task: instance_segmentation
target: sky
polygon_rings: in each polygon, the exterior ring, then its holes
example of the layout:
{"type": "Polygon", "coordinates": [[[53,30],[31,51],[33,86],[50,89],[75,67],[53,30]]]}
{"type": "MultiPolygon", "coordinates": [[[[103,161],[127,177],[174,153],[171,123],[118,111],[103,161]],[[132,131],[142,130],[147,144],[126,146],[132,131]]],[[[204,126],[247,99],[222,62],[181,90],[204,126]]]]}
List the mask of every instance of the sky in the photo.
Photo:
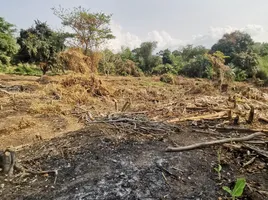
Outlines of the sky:
{"type": "Polygon", "coordinates": [[[145,41],[158,41],[158,49],[166,49],[164,48],[176,49],[183,45],[189,44],[200,45],[210,47],[221,38],[224,33],[229,33],[236,30],[244,31],[250,34],[255,41],[260,42],[268,42],[268,16],[267,12],[268,4],[268,0],[164,0],[68,0],[3,0],[0,9],[0,17],[4,17],[7,21],[16,25],[18,30],[22,28],[27,28],[34,24],[34,20],[46,21],[53,29],[61,29],[61,22],[53,13],[51,8],[61,6],[65,8],[71,8],[81,6],[95,12],[103,11],[108,14],[113,14],[111,24],[111,28],[116,38],[109,42],[109,47],[114,50],[120,50],[121,46],[127,46],[131,48],[135,48],[145,41]]]}

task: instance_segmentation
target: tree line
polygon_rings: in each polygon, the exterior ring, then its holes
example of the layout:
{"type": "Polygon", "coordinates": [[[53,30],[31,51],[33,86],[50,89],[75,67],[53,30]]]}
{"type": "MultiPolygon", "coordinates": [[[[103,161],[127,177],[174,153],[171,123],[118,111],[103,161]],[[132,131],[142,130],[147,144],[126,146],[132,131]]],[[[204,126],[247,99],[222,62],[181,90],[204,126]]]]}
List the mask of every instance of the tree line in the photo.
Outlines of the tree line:
{"type": "Polygon", "coordinates": [[[96,65],[98,72],[107,75],[130,75],[134,76],[170,74],[212,79],[217,70],[214,65],[221,66],[228,66],[230,75],[234,79],[238,81],[244,81],[248,79],[260,79],[268,82],[268,43],[259,43],[254,41],[249,34],[238,31],[224,34],[220,40],[209,49],[203,46],[186,45],[173,51],[166,49],[156,52],[157,46],[157,42],[143,42],[138,48],[132,49],[126,47],[122,47],[120,52],[115,53],[108,49],[103,49],[107,41],[115,38],[110,28],[110,22],[112,15],[106,14],[101,12],[93,13],[88,10],[81,7],[70,9],[66,9],[59,7],[52,9],[53,13],[61,19],[63,27],[69,27],[70,32],[58,31],[53,30],[46,22],[35,20],[34,25],[26,29],[21,29],[18,33],[15,26],[8,22],[2,17],[0,17],[0,67],[2,71],[9,66],[15,66],[22,65],[26,63],[38,66],[45,75],[49,70],[53,71],[62,70],[69,70],[66,64],[60,58],[61,53],[75,48],[80,50],[83,55],[91,57],[95,54],[100,55],[96,65]],[[17,32],[18,36],[14,37],[17,32]]]}

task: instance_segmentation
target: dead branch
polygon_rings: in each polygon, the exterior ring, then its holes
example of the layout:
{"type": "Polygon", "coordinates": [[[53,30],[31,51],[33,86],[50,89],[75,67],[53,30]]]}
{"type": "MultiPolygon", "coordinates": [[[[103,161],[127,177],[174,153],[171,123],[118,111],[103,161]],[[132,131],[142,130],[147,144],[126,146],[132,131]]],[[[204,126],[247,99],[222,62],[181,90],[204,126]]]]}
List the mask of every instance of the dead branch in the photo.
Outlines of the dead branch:
{"type": "Polygon", "coordinates": [[[247,144],[243,144],[243,147],[253,151],[262,156],[268,158],[268,152],[260,149],[254,146],[247,144]]]}
{"type": "Polygon", "coordinates": [[[181,118],[177,118],[169,120],[166,122],[172,123],[176,122],[193,121],[207,120],[224,119],[228,118],[228,112],[226,111],[221,111],[223,112],[213,113],[215,114],[210,114],[198,116],[185,118],[179,119],[181,118]]]}
{"type": "Polygon", "coordinates": [[[251,164],[255,161],[256,157],[254,157],[247,162],[243,164],[243,167],[245,167],[251,164]]]}
{"type": "Polygon", "coordinates": [[[263,117],[259,117],[258,120],[262,122],[268,123],[268,118],[263,117]]]}
{"type": "MultiPolygon", "coordinates": [[[[216,129],[217,131],[221,131],[225,132],[234,131],[248,133],[253,133],[257,132],[268,133],[268,129],[252,129],[248,128],[234,127],[222,127],[211,126],[207,127],[203,127],[204,128],[207,128],[216,129]]],[[[199,128],[203,128],[201,127],[199,127],[199,128]]]]}
{"type": "Polygon", "coordinates": [[[258,132],[244,137],[238,138],[230,138],[218,140],[195,144],[183,147],[168,147],[166,150],[166,151],[171,152],[178,152],[191,150],[195,149],[202,148],[214,145],[227,143],[232,142],[238,142],[247,141],[253,139],[253,138],[265,135],[265,134],[261,132],[258,132]]]}

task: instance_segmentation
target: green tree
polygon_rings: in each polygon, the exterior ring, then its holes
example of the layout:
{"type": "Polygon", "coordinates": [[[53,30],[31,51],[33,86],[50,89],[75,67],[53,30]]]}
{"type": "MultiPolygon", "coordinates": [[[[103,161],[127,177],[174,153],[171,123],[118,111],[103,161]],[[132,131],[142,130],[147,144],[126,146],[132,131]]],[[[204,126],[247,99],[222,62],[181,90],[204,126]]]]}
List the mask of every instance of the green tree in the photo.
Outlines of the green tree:
{"type": "Polygon", "coordinates": [[[16,30],[14,29],[14,25],[9,23],[8,22],[3,19],[5,18],[0,17],[0,64],[2,64],[9,65],[12,57],[17,51],[18,47],[16,43],[16,41],[13,35],[16,30]]]}
{"type": "Polygon", "coordinates": [[[197,77],[202,78],[211,78],[212,74],[212,66],[208,59],[205,55],[197,55],[195,58],[191,59],[191,61],[185,65],[183,67],[180,71],[180,74],[190,77],[195,78],[197,77]]]}
{"type": "Polygon", "coordinates": [[[254,42],[249,34],[238,31],[236,31],[229,34],[229,33],[224,34],[222,38],[215,44],[212,46],[211,50],[212,52],[210,53],[213,53],[217,51],[221,51],[225,55],[229,57],[229,58],[225,59],[227,64],[233,61],[235,55],[243,52],[247,52],[251,49],[254,42]]]}
{"type": "Polygon", "coordinates": [[[133,53],[135,62],[138,63],[139,67],[146,73],[149,74],[151,73],[153,68],[162,63],[161,57],[152,54],[157,47],[157,42],[145,42],[141,44],[139,48],[137,48],[132,51],[133,53]]]}
{"type": "Polygon", "coordinates": [[[172,61],[171,57],[172,55],[171,51],[168,49],[163,50],[165,51],[162,50],[157,54],[162,57],[162,63],[165,64],[173,64],[172,61]]]}
{"type": "Polygon", "coordinates": [[[108,15],[101,12],[97,13],[92,13],[87,9],[81,7],[73,8],[72,10],[59,7],[58,9],[52,8],[55,15],[59,17],[62,21],[62,25],[69,27],[74,31],[75,35],[76,41],[79,47],[84,49],[84,53],[87,54],[94,50],[98,49],[105,41],[115,38],[109,26],[112,15],[108,15]]]}
{"type": "Polygon", "coordinates": [[[257,54],[252,52],[253,51],[248,51],[250,52],[242,52],[234,55],[233,64],[240,69],[245,71],[247,73],[248,77],[252,77],[255,78],[255,76],[258,70],[258,67],[257,67],[259,63],[257,54]]]}
{"type": "Polygon", "coordinates": [[[132,52],[129,47],[121,47],[121,50],[120,55],[123,61],[130,60],[134,61],[132,60],[134,60],[134,56],[132,52]]]}
{"type": "Polygon", "coordinates": [[[44,74],[50,69],[55,68],[57,64],[57,53],[63,50],[65,46],[64,42],[66,38],[71,36],[68,34],[55,32],[44,22],[40,22],[39,20],[35,20],[35,25],[28,29],[20,31],[20,35],[17,39],[17,41],[20,46],[20,48],[16,56],[16,62],[26,62],[39,64],[40,67],[44,74]]]}
{"type": "Polygon", "coordinates": [[[203,55],[209,51],[203,46],[198,46],[194,47],[193,45],[187,45],[181,49],[182,50],[178,52],[174,51],[173,53],[175,53],[177,55],[182,57],[183,61],[188,62],[190,62],[190,60],[195,58],[196,57],[200,55],[203,55]]]}
{"type": "Polygon", "coordinates": [[[122,57],[118,56],[108,49],[105,49],[102,54],[102,58],[101,59],[98,68],[99,66],[99,72],[103,73],[108,76],[109,75],[115,73],[115,68],[117,64],[122,62],[121,58],[122,57]]]}
{"type": "Polygon", "coordinates": [[[262,43],[256,42],[258,43],[255,43],[252,47],[253,52],[257,54],[262,57],[267,56],[268,54],[268,43],[262,43]]]}

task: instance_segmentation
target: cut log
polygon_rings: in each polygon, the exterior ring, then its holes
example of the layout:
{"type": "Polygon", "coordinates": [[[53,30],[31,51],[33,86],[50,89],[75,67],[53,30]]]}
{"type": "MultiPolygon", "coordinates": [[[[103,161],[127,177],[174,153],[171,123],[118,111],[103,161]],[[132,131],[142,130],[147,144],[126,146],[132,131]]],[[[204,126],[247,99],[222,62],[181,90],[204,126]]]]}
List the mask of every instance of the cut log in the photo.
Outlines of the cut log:
{"type": "Polygon", "coordinates": [[[261,132],[258,132],[244,137],[238,138],[230,138],[218,140],[201,143],[197,143],[192,145],[181,147],[168,147],[166,150],[166,151],[171,152],[179,152],[191,150],[195,149],[202,148],[219,144],[222,144],[232,142],[239,142],[251,140],[256,137],[262,136],[266,135],[265,134],[261,132]]]}

